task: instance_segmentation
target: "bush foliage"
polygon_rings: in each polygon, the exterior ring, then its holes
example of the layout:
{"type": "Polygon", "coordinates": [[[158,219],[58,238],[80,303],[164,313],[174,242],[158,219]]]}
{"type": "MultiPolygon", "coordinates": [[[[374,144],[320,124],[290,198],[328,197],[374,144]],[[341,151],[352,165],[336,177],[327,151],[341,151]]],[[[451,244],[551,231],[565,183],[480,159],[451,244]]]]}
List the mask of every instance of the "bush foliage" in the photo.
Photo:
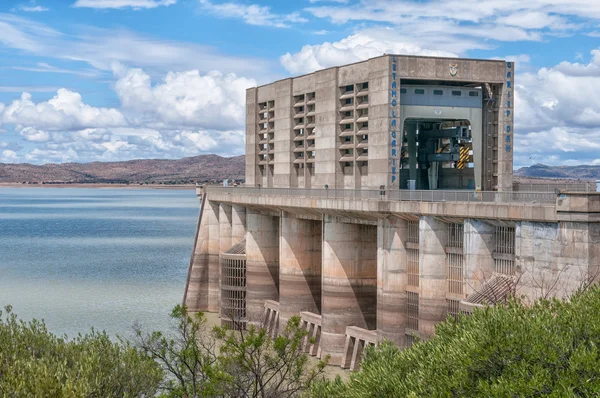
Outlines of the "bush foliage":
{"type": "Polygon", "coordinates": [[[311,390],[314,397],[526,397],[543,396],[566,397],[596,397],[600,392],[600,288],[596,286],[576,294],[569,300],[540,300],[528,307],[514,299],[509,305],[479,310],[470,316],[462,316],[456,321],[449,319],[436,327],[436,336],[428,341],[416,343],[411,349],[402,350],[388,342],[366,351],[361,370],[352,374],[349,381],[345,383],[338,380],[320,383],[311,390]]]}
{"type": "Polygon", "coordinates": [[[237,331],[222,327],[208,328],[207,321],[202,313],[189,314],[185,306],[176,306],[171,315],[175,323],[175,331],[171,333],[155,332],[147,334],[138,329],[136,345],[161,365],[168,377],[163,387],[166,395],[170,397],[268,397],[277,398],[294,397],[309,390],[314,382],[322,378],[326,362],[322,361],[314,365],[308,363],[307,354],[299,349],[307,336],[307,331],[300,327],[300,317],[292,317],[275,338],[270,337],[265,328],[257,328],[251,325],[247,331],[237,331]]]}
{"type": "Polygon", "coordinates": [[[13,397],[121,397],[154,396],[158,391],[164,373],[156,362],[128,343],[111,341],[107,334],[93,331],[85,335],[79,335],[72,340],[57,337],[48,332],[44,322],[35,320],[27,322],[18,319],[8,306],[5,312],[0,311],[0,396],[13,397]]]}

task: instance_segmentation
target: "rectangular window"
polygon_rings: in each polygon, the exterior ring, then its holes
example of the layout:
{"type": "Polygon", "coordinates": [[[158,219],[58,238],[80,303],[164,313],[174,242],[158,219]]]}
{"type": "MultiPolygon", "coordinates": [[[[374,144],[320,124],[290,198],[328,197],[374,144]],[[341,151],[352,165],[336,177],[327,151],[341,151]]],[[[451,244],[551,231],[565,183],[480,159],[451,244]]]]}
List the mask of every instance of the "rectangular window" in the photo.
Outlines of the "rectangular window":
{"type": "Polygon", "coordinates": [[[470,97],[477,97],[479,96],[479,92],[475,91],[470,91],[469,94],[470,97]]]}
{"type": "Polygon", "coordinates": [[[347,111],[346,113],[345,111],[345,116],[348,117],[352,116],[352,115],[351,111],[347,111]]]}
{"type": "Polygon", "coordinates": [[[345,129],[347,130],[352,128],[352,125],[350,124],[345,124],[345,129]]]}
{"type": "Polygon", "coordinates": [[[368,82],[364,82],[366,83],[363,83],[363,89],[367,89],[368,87],[368,82]]]}
{"type": "Polygon", "coordinates": [[[443,90],[433,90],[433,94],[439,96],[443,95],[443,90]]]}
{"type": "Polygon", "coordinates": [[[345,104],[352,104],[352,98],[348,98],[345,100],[345,104]]]}
{"type": "Polygon", "coordinates": [[[345,91],[353,91],[354,87],[353,85],[347,85],[345,89],[345,91]]]}
{"type": "Polygon", "coordinates": [[[462,94],[462,92],[460,91],[452,91],[452,96],[461,96],[462,94]]]}
{"type": "Polygon", "coordinates": [[[415,94],[421,95],[425,94],[425,90],[423,89],[415,89],[415,94]]]}
{"type": "Polygon", "coordinates": [[[407,93],[407,89],[405,88],[401,88],[400,91],[401,94],[405,94],[407,93]]]}
{"type": "Polygon", "coordinates": [[[348,136],[346,136],[345,139],[346,142],[348,142],[352,141],[352,137],[348,136]]]}

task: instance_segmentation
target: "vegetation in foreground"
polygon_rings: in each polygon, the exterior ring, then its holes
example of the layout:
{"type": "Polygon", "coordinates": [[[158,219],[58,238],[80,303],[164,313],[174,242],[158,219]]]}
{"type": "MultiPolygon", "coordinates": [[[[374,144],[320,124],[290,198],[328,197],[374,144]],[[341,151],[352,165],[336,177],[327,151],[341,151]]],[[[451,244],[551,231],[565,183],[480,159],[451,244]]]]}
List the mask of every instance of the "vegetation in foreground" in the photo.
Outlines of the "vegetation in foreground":
{"type": "Polygon", "coordinates": [[[353,373],[348,382],[328,381],[314,385],[312,397],[533,397],[540,396],[563,397],[600,397],[600,287],[595,286],[573,296],[570,300],[541,300],[528,307],[515,300],[505,307],[498,307],[477,311],[472,316],[461,316],[456,322],[452,319],[438,325],[435,337],[428,341],[415,344],[411,349],[401,350],[388,342],[367,350],[360,371],[353,373]]]}
{"type": "Polygon", "coordinates": [[[48,332],[43,321],[24,322],[18,319],[8,306],[5,311],[0,313],[0,396],[7,397],[122,397],[155,396],[164,374],[157,362],[127,342],[118,343],[112,342],[107,334],[93,331],[85,335],[80,335],[71,340],[60,338],[48,332]]]}
{"type": "Polygon", "coordinates": [[[155,332],[148,334],[138,328],[135,341],[111,341],[107,334],[93,331],[70,340],[59,338],[48,331],[43,321],[23,322],[7,307],[4,313],[0,312],[0,397],[150,397],[154,396],[173,397],[293,397],[308,391],[314,382],[323,378],[325,360],[313,366],[309,365],[307,355],[299,349],[307,334],[300,326],[300,318],[293,317],[276,338],[271,338],[264,329],[251,327],[246,332],[234,331],[221,327],[209,328],[203,314],[189,315],[185,307],[177,306],[172,313],[175,329],[172,333],[155,332]]]}
{"type": "Polygon", "coordinates": [[[293,397],[297,396],[330,397],[516,397],[550,396],[559,397],[594,397],[600,394],[600,288],[596,286],[576,294],[569,300],[540,300],[529,306],[514,300],[504,307],[490,308],[438,324],[435,337],[428,341],[416,343],[411,349],[401,350],[387,342],[366,350],[361,370],[352,374],[349,381],[323,379],[324,362],[309,367],[306,355],[299,349],[306,334],[299,326],[299,319],[293,317],[277,338],[271,339],[264,329],[251,328],[243,333],[218,327],[210,330],[202,314],[190,316],[184,307],[177,306],[172,313],[176,334],[138,332],[134,343],[110,341],[106,334],[94,332],[68,341],[49,334],[42,321],[22,322],[9,309],[0,316],[0,396],[112,397],[134,396],[203,397],[293,397]]]}

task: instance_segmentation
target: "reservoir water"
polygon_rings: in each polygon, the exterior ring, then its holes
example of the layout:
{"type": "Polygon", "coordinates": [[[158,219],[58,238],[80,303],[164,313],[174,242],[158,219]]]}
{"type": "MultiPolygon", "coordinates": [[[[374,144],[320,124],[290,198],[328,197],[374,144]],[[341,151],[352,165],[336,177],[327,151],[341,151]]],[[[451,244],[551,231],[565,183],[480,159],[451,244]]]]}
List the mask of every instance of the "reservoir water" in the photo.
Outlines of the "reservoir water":
{"type": "Polygon", "coordinates": [[[0,188],[0,308],[10,303],[20,319],[43,318],[51,332],[71,336],[91,329],[105,330],[112,335],[131,336],[133,322],[139,322],[145,330],[164,330],[169,324],[168,315],[173,306],[181,302],[193,241],[199,206],[194,190],[99,189],[81,188],[0,188]]]}

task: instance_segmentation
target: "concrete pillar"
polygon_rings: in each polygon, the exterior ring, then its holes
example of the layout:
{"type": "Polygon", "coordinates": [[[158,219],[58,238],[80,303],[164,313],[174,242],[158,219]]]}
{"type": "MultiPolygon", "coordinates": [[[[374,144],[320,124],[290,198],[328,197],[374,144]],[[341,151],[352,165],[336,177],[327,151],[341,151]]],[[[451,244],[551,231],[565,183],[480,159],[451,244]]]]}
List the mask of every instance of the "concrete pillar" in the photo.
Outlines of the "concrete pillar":
{"type": "Polygon", "coordinates": [[[346,223],[339,222],[335,217],[324,216],[322,295],[322,355],[331,355],[330,364],[339,365],[342,359],[345,341],[345,330],[347,326],[356,326],[361,328],[373,330],[376,326],[377,266],[377,232],[375,226],[346,223]]]}
{"type": "Polygon", "coordinates": [[[464,249],[465,257],[464,261],[465,269],[465,284],[464,289],[465,297],[479,290],[484,283],[491,278],[494,268],[493,252],[495,248],[495,226],[484,221],[473,219],[466,219],[464,222],[464,249]]]}
{"type": "Polygon", "coordinates": [[[208,201],[205,206],[204,211],[206,214],[206,218],[208,225],[209,234],[208,239],[208,306],[207,310],[210,312],[217,312],[220,308],[219,295],[220,297],[220,261],[219,257],[220,251],[220,228],[219,217],[220,207],[218,203],[208,201]]]}
{"type": "MultiPolygon", "coordinates": [[[[230,249],[233,245],[232,240],[232,208],[229,204],[219,203],[219,254],[220,254],[230,249]]],[[[219,282],[218,299],[219,306],[218,308],[220,313],[221,307],[221,273],[220,256],[219,259],[219,282]]]]}
{"type": "Polygon", "coordinates": [[[447,309],[446,299],[447,285],[447,279],[445,247],[447,240],[447,224],[431,216],[424,216],[420,218],[419,229],[420,229],[419,250],[419,259],[421,271],[420,279],[421,293],[419,297],[419,330],[423,336],[430,336],[434,334],[436,323],[445,320],[447,309]]]}
{"type": "MultiPolygon", "coordinates": [[[[206,211],[199,216],[195,243],[191,261],[190,272],[187,283],[186,292],[184,299],[184,303],[191,312],[208,311],[208,285],[209,273],[208,258],[209,236],[209,230],[206,211]]],[[[205,207],[209,206],[205,202],[205,207]]]]}
{"type": "Polygon", "coordinates": [[[281,220],[280,258],[280,268],[279,272],[280,282],[280,292],[279,296],[280,308],[280,324],[284,325],[291,316],[298,315],[300,311],[307,311],[320,314],[321,304],[321,243],[321,221],[298,219],[288,213],[283,213],[281,220]]]}
{"type": "Polygon", "coordinates": [[[389,340],[401,346],[405,346],[406,300],[406,288],[407,276],[406,271],[407,257],[405,247],[407,224],[405,220],[392,216],[385,219],[379,219],[377,230],[377,327],[378,341],[385,339],[389,340]]]}
{"type": "Polygon", "coordinates": [[[226,251],[232,247],[232,207],[229,205],[221,203],[219,206],[219,241],[220,253],[226,251]]]}
{"type": "Polygon", "coordinates": [[[246,208],[242,206],[236,205],[232,205],[232,233],[231,231],[232,239],[233,246],[241,240],[245,238],[246,234],[246,208]]]}
{"type": "Polygon", "coordinates": [[[247,228],[246,241],[247,277],[247,288],[246,297],[247,315],[249,323],[256,325],[261,325],[265,299],[278,301],[279,297],[279,217],[264,215],[255,210],[248,208],[246,214],[247,228]]]}

